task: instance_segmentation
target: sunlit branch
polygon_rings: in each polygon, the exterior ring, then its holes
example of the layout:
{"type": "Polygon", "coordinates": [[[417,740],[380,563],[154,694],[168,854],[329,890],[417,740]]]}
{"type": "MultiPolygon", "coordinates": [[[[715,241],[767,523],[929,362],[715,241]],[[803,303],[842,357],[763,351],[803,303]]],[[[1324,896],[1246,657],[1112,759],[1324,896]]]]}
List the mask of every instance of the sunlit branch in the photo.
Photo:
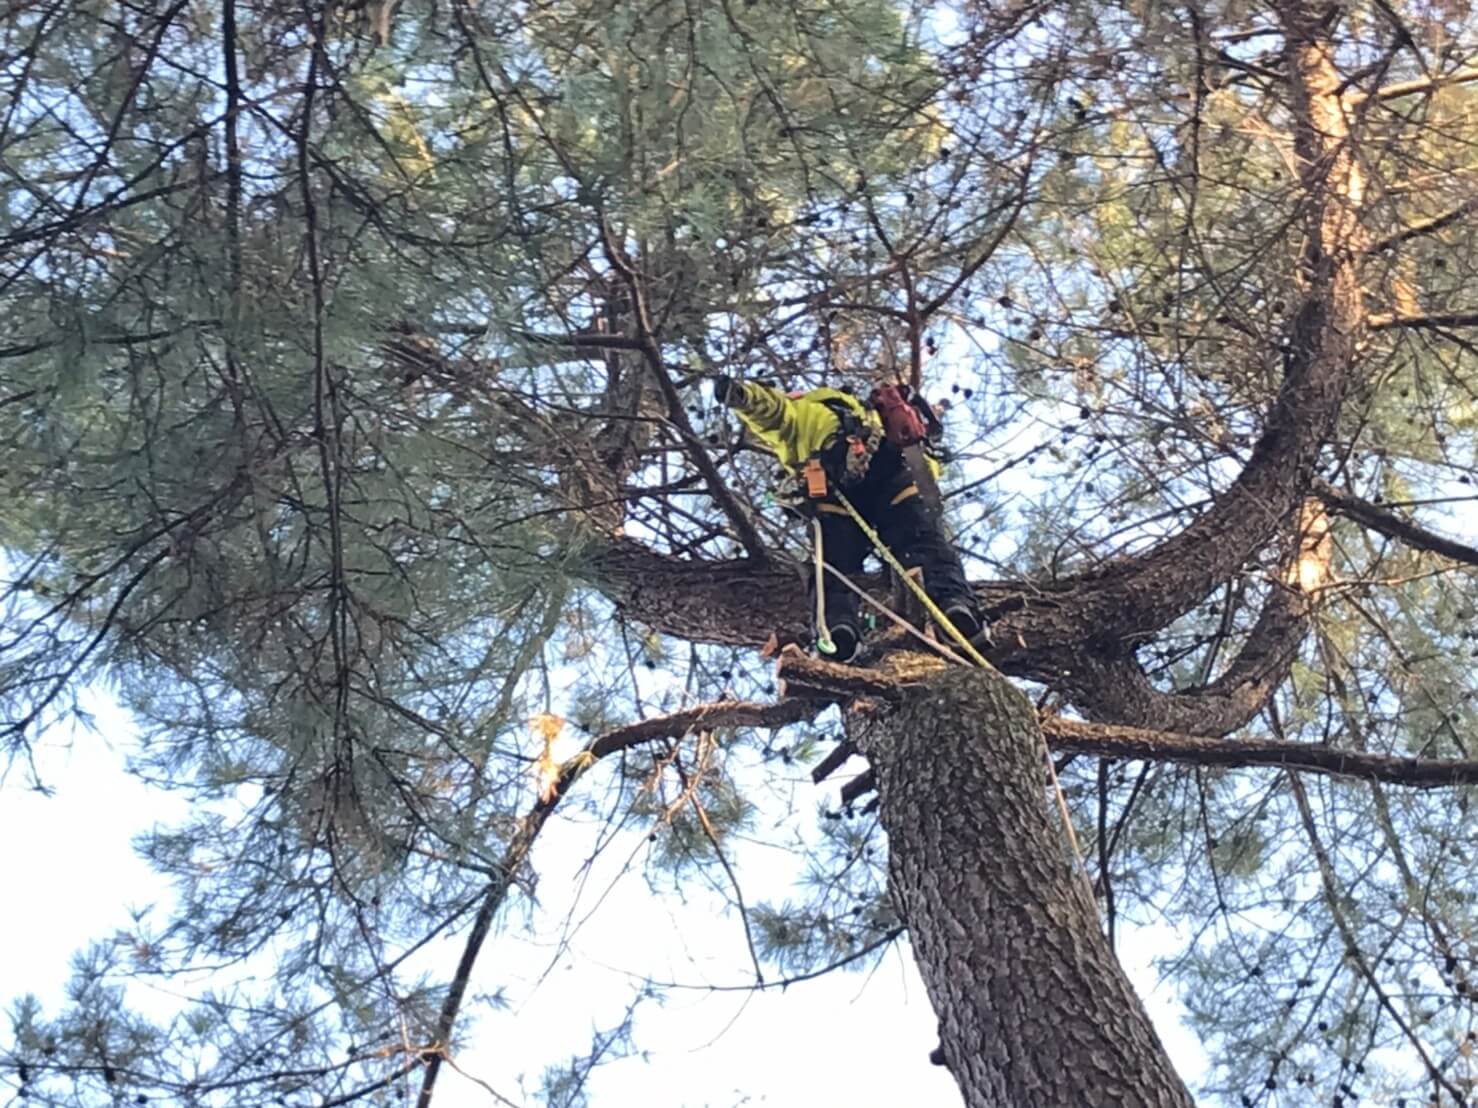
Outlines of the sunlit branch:
{"type": "Polygon", "coordinates": [[[1465,67],[1450,73],[1391,84],[1367,93],[1359,91],[1347,93],[1345,99],[1352,104],[1359,104],[1368,99],[1387,101],[1407,96],[1478,81],[1478,67],[1465,67]]]}
{"type": "Polygon", "coordinates": [[[1404,328],[1439,330],[1445,328],[1478,326],[1478,311],[1464,311],[1462,312],[1442,312],[1415,314],[1372,314],[1367,317],[1367,323],[1370,329],[1376,331],[1404,328]]]}

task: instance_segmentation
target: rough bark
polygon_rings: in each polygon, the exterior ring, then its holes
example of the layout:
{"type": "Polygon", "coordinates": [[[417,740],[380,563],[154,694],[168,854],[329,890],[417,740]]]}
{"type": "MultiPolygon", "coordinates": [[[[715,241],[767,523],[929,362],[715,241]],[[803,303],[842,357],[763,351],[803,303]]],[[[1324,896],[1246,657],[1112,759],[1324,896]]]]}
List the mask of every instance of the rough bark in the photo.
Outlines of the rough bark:
{"type": "Polygon", "coordinates": [[[1329,581],[1332,550],[1328,518],[1319,499],[1306,500],[1301,521],[1265,598],[1257,620],[1233,658],[1215,679],[1191,689],[1168,691],[1154,687],[1129,645],[1117,654],[1109,644],[1098,652],[1079,651],[1072,666],[1065,669],[1059,688],[1082,714],[1094,720],[1164,731],[1210,736],[1227,735],[1254,719],[1285,679],[1307,634],[1312,613],[1329,581]]]}
{"type": "Polygon", "coordinates": [[[985,671],[940,668],[923,681],[903,687],[902,699],[891,712],[855,716],[854,738],[879,776],[881,821],[889,837],[890,887],[907,927],[930,999],[940,1018],[941,1054],[971,1108],[1060,1108],[1071,1105],[1123,1108],[1189,1108],[1192,1099],[1169,1063],[1147,1015],[1100,931],[1096,909],[1051,817],[1044,777],[1045,746],[1031,703],[1004,678],[985,671]]]}
{"type": "Polygon", "coordinates": [[[586,562],[592,583],[640,622],[662,632],[692,641],[760,648],[773,633],[782,641],[801,641],[809,637],[810,614],[804,581],[798,568],[746,558],[724,560],[682,559],[657,552],[636,540],[616,539],[592,543],[586,562]]]}
{"type": "MultiPolygon", "coordinates": [[[[1227,734],[1253,718],[1283,679],[1306,633],[1310,599],[1304,591],[1283,584],[1271,591],[1255,626],[1223,673],[1206,685],[1170,692],[1155,687],[1127,648],[1103,643],[1058,648],[1049,654],[1023,649],[1019,641],[1001,630],[987,656],[1004,674],[1048,682],[1089,718],[1133,726],[1206,735],[1227,734]]],[[[685,560],[665,556],[629,539],[603,544],[590,558],[590,574],[623,609],[644,624],[687,639],[736,646],[760,647],[773,634],[780,643],[807,641],[810,621],[804,586],[796,573],[777,563],[761,565],[744,558],[725,561],[685,560]]],[[[888,599],[881,582],[873,581],[872,593],[882,602],[888,599]]],[[[991,585],[993,596],[1005,588],[991,585]]]]}

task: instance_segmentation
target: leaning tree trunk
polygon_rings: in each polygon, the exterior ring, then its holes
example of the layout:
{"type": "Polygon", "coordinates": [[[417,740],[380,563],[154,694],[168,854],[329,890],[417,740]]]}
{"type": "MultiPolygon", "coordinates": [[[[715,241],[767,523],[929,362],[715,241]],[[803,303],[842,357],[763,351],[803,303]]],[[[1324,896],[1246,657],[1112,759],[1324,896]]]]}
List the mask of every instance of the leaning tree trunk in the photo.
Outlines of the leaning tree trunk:
{"type": "Polygon", "coordinates": [[[933,1007],[939,1015],[942,1054],[971,1108],[1060,1108],[1092,1104],[1115,1108],[1189,1108],[1193,1101],[1169,1062],[1148,1017],[1102,934],[1094,902],[1071,861],[1044,787],[1046,746],[1029,700],[999,674],[960,668],[931,673],[922,682],[907,684],[893,709],[855,717],[854,738],[877,772],[882,823],[889,836],[891,891],[903,915],[933,1007]]]}

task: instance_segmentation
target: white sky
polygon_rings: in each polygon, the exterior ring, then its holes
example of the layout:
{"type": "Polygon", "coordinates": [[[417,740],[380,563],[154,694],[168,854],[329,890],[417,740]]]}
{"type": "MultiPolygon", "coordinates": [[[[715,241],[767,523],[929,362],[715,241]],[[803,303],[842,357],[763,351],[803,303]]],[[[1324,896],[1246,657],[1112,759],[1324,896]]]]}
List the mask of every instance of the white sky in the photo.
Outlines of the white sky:
{"type": "MultiPolygon", "coordinates": [[[[534,854],[541,904],[528,934],[515,923],[488,943],[474,982],[474,993],[502,990],[512,1003],[506,1011],[482,1011],[471,1045],[457,1063],[516,1103],[529,1105],[543,1067],[588,1049],[592,1030],[617,1023],[641,976],[696,985],[746,983],[747,961],[740,922],[711,891],[692,882],[682,898],[654,895],[640,873],[643,834],[616,840],[597,860],[583,885],[576,878],[597,833],[596,825],[566,815],[548,823],[534,854]],[[561,948],[564,922],[572,907],[583,923],[561,948]]],[[[843,973],[765,993],[676,990],[639,1008],[636,1044],[648,1053],[602,1067],[588,1085],[595,1105],[689,1108],[760,1104],[784,1108],[830,1104],[956,1108],[960,1099],[946,1071],[926,1060],[937,1041],[934,1018],[908,954],[901,946],[870,974],[843,973]]],[[[0,885],[22,909],[0,915],[0,1001],[34,990],[54,1012],[74,950],[128,922],[127,908],[168,900],[168,888],[131,852],[130,839],[141,829],[184,813],[183,799],[148,787],[122,772],[132,730],[124,712],[96,696],[97,733],[57,734],[41,746],[40,765],[56,795],[48,797],[26,790],[15,773],[0,790],[0,885]]],[[[1146,964],[1156,936],[1141,934],[1121,944],[1126,964],[1182,1074],[1193,1079],[1206,1063],[1195,1041],[1177,1025],[1178,1009],[1146,964]]],[[[487,1090],[446,1071],[437,1102],[444,1108],[494,1105],[487,1090]]],[[[741,875],[751,901],[774,894],[784,867],[767,876],[761,854],[751,850],[741,875]]],[[[459,934],[432,952],[446,975],[461,951],[459,934]]]]}

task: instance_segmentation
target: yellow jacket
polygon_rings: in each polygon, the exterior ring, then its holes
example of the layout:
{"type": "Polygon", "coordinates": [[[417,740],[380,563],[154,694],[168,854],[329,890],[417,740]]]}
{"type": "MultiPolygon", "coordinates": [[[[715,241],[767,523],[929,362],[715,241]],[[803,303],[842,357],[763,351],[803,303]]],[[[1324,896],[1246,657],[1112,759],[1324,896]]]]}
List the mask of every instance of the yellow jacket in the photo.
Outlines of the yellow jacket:
{"type": "Polygon", "coordinates": [[[741,421],[767,449],[771,450],[785,467],[796,470],[831,444],[840,430],[840,419],[827,402],[842,404],[853,411],[859,420],[874,426],[882,426],[877,413],[850,394],[832,388],[820,388],[792,398],[776,389],[749,382],[735,381],[727,403],[735,409],[741,421]]]}

